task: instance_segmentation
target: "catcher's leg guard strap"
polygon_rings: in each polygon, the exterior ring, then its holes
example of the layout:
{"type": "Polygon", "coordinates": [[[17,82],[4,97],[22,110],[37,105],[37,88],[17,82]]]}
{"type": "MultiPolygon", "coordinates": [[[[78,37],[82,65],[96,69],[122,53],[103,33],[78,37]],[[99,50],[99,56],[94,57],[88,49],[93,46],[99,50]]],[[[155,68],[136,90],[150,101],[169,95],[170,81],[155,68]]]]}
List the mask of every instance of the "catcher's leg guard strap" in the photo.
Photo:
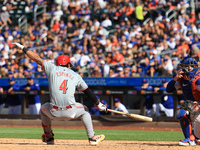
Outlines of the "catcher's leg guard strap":
{"type": "Polygon", "coordinates": [[[52,130],[49,132],[45,132],[45,133],[46,136],[51,135],[49,136],[54,135],[52,130]]]}
{"type": "Polygon", "coordinates": [[[185,137],[185,138],[190,139],[191,133],[192,135],[192,130],[191,121],[188,117],[185,112],[187,112],[185,110],[181,109],[180,109],[177,115],[177,120],[179,120],[183,133],[185,137]]]}
{"type": "Polygon", "coordinates": [[[42,125],[44,132],[48,138],[48,136],[52,136],[53,134],[51,126],[53,124],[48,125],[44,125],[42,122],[42,125]]]}

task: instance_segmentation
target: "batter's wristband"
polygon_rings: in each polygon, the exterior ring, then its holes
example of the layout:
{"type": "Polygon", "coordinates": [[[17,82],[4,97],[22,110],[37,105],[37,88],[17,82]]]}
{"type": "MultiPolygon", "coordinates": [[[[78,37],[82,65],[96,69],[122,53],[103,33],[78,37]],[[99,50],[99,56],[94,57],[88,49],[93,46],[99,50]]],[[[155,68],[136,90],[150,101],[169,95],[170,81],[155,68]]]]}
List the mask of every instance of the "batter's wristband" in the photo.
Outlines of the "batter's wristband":
{"type": "Polygon", "coordinates": [[[22,49],[25,54],[27,53],[28,49],[24,47],[23,49],[22,49]]]}

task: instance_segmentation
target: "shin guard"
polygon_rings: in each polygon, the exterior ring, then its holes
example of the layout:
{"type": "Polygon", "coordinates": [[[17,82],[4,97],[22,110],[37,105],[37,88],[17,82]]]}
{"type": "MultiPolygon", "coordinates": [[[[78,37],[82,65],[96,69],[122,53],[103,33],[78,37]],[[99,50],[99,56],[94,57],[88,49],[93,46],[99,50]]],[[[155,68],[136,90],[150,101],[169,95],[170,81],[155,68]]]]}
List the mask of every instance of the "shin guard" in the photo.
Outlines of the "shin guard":
{"type": "Polygon", "coordinates": [[[192,132],[191,120],[190,120],[188,115],[187,115],[185,110],[181,109],[177,110],[179,111],[177,115],[177,119],[175,120],[178,120],[180,123],[182,130],[183,133],[186,139],[188,139],[192,140],[193,139],[189,139],[193,137],[192,132]]]}
{"type": "Polygon", "coordinates": [[[51,124],[47,126],[46,124],[45,126],[42,122],[42,125],[44,132],[47,137],[50,137],[54,135],[51,128],[51,124]]]}

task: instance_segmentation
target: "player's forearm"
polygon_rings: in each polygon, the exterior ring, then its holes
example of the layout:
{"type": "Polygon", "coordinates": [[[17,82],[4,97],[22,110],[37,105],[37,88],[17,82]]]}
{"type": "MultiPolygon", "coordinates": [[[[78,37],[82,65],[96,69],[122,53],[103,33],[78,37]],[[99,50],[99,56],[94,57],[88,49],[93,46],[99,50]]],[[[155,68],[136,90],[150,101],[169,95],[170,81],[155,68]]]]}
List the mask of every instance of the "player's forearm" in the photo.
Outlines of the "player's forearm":
{"type": "Polygon", "coordinates": [[[36,62],[40,65],[42,65],[43,61],[43,59],[41,59],[39,55],[31,51],[24,47],[23,50],[29,58],[36,62]]]}
{"type": "Polygon", "coordinates": [[[94,102],[97,106],[99,103],[99,102],[97,98],[92,91],[88,88],[87,89],[83,91],[90,99],[92,102],[93,100],[93,104],[94,102]]]}
{"type": "Polygon", "coordinates": [[[42,65],[43,61],[42,57],[41,59],[39,55],[29,50],[24,46],[19,43],[15,43],[17,42],[13,43],[12,44],[16,45],[19,49],[23,50],[24,53],[31,59],[36,62],[40,65],[42,65]]]}

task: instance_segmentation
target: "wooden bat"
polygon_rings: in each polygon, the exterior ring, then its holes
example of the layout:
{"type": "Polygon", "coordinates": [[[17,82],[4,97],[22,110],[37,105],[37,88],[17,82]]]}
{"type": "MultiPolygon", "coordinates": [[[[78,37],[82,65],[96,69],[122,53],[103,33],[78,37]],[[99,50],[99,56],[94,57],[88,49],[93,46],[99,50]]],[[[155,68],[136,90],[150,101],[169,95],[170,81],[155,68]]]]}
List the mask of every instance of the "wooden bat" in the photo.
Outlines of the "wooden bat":
{"type": "Polygon", "coordinates": [[[122,112],[110,109],[106,109],[110,112],[113,112],[118,114],[125,115],[129,117],[143,121],[150,122],[152,122],[154,120],[150,117],[149,117],[141,115],[129,113],[122,112]]]}

